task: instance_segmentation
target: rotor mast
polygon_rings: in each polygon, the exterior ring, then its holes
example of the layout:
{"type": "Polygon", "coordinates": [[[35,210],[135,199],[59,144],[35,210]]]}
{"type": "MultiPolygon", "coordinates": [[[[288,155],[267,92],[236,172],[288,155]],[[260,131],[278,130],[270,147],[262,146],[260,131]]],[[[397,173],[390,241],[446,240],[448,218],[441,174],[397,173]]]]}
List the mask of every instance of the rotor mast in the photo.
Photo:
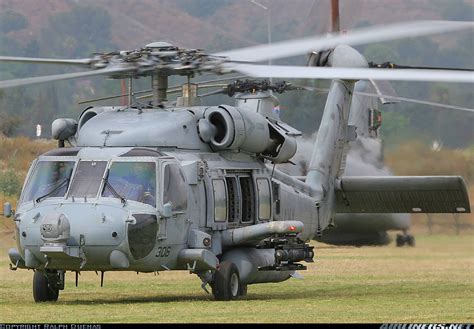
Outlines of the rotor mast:
{"type": "Polygon", "coordinates": [[[167,101],[168,78],[168,77],[169,76],[160,74],[155,74],[157,75],[152,76],[152,94],[153,92],[152,101],[154,106],[157,106],[167,101]]]}
{"type": "MultiPolygon", "coordinates": [[[[158,106],[163,103],[167,102],[167,98],[168,80],[169,75],[166,71],[158,73],[152,75],[152,102],[154,106],[158,106]]],[[[167,42],[161,41],[146,44],[145,48],[151,50],[150,55],[154,57],[163,58],[171,57],[175,55],[177,51],[177,47],[167,42]]]]}

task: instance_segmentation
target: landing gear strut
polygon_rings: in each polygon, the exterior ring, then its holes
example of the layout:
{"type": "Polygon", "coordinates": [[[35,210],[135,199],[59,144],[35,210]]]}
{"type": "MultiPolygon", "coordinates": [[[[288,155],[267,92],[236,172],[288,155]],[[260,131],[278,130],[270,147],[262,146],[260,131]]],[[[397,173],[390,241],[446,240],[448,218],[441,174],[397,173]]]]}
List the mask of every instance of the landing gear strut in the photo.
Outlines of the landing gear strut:
{"type": "Polygon", "coordinates": [[[415,239],[413,235],[410,235],[405,232],[402,234],[397,234],[396,241],[397,248],[405,245],[406,244],[409,246],[414,247],[415,245],[415,239]]]}
{"type": "Polygon", "coordinates": [[[59,294],[59,290],[64,290],[64,271],[41,271],[37,270],[34,274],[33,281],[33,295],[35,302],[47,302],[51,301],[53,302],[57,301],[59,294]]]}

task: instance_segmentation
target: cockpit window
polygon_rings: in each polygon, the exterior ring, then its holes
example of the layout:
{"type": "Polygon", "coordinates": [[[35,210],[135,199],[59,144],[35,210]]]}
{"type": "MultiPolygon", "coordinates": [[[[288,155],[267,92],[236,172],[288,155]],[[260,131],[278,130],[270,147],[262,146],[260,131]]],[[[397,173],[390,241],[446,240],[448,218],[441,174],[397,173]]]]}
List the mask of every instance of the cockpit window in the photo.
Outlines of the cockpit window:
{"type": "Polygon", "coordinates": [[[113,162],[109,170],[107,178],[107,182],[104,186],[102,193],[102,197],[117,197],[117,195],[126,200],[132,200],[148,204],[154,207],[156,206],[156,202],[155,198],[156,194],[156,170],[155,163],[151,162],[113,162]]]}
{"type": "Polygon", "coordinates": [[[76,197],[82,197],[95,198],[101,184],[104,173],[107,163],[106,161],[80,161],[73,179],[69,196],[76,197]]]}
{"type": "Polygon", "coordinates": [[[66,193],[69,186],[71,176],[75,162],[73,161],[39,161],[37,164],[24,190],[22,198],[22,202],[27,202],[35,199],[47,197],[63,197],[66,193]]]}

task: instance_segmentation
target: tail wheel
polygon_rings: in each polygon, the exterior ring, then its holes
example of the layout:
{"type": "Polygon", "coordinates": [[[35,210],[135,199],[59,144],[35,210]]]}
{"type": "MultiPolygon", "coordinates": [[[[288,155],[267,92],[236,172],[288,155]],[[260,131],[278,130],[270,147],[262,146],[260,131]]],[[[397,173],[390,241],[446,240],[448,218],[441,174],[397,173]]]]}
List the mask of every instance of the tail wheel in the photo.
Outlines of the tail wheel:
{"type": "Polygon", "coordinates": [[[59,291],[58,287],[54,287],[50,283],[47,277],[43,272],[39,271],[35,271],[33,279],[33,295],[35,302],[39,302],[58,301],[59,291]]]}
{"type": "Polygon", "coordinates": [[[235,300],[242,295],[242,288],[237,267],[234,263],[227,261],[223,261],[220,265],[219,270],[216,271],[214,281],[212,285],[212,292],[216,300],[223,301],[235,300]]]}

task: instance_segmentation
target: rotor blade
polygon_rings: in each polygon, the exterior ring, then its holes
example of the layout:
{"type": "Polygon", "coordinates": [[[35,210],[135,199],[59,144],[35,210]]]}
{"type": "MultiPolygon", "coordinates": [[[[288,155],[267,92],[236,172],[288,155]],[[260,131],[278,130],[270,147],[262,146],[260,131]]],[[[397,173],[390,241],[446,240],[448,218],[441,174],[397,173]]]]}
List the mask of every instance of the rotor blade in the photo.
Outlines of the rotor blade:
{"type": "Polygon", "coordinates": [[[241,61],[258,62],[268,60],[288,57],[305,54],[314,51],[330,49],[340,44],[351,45],[353,46],[358,45],[404,38],[435,34],[471,28],[474,27],[474,22],[436,21],[413,21],[408,22],[351,30],[346,34],[332,33],[325,36],[314,37],[276,43],[269,45],[262,45],[249,47],[217,53],[216,56],[228,57],[231,61],[241,61]]]}
{"type": "Polygon", "coordinates": [[[237,76],[224,78],[220,78],[208,80],[200,81],[195,81],[192,83],[200,85],[203,84],[208,84],[218,82],[223,82],[233,80],[238,80],[243,79],[248,77],[243,75],[239,75],[237,76]]]}
{"type": "Polygon", "coordinates": [[[463,111],[474,113],[474,109],[456,106],[445,104],[428,101],[425,101],[408,98],[403,97],[386,95],[380,94],[376,94],[361,92],[354,92],[354,94],[365,96],[374,97],[380,97],[391,100],[408,102],[438,107],[451,109],[463,111]]]}
{"type": "Polygon", "coordinates": [[[397,95],[394,89],[388,81],[379,80],[377,82],[371,79],[370,82],[372,86],[375,91],[379,96],[379,100],[380,100],[382,104],[395,103],[399,102],[398,101],[394,99],[389,99],[385,97],[383,97],[383,95],[387,95],[389,96],[396,97],[397,95]]]}
{"type": "MultiPolygon", "coordinates": [[[[354,94],[357,95],[380,98],[382,98],[390,100],[407,102],[420,104],[432,106],[436,107],[445,108],[463,111],[474,113],[474,109],[440,103],[420,100],[402,97],[396,96],[377,93],[378,94],[372,93],[361,92],[355,91],[354,94]]],[[[295,87],[303,89],[309,91],[314,91],[317,93],[328,93],[330,89],[326,88],[311,87],[309,86],[295,85],[295,87]]]]}
{"type": "MultiPolygon", "coordinates": [[[[130,95],[127,93],[123,93],[125,94],[121,94],[110,96],[98,98],[87,100],[81,101],[77,103],[79,104],[83,104],[95,102],[112,99],[116,98],[127,97],[130,95]]],[[[138,95],[152,92],[151,88],[150,90],[141,91],[133,92],[134,95],[138,95]]]]}
{"type": "Polygon", "coordinates": [[[225,94],[227,93],[227,89],[225,88],[221,88],[223,89],[218,89],[210,92],[198,95],[198,97],[205,97],[218,94],[225,94]]]}
{"type": "Polygon", "coordinates": [[[40,58],[20,57],[0,56],[0,62],[11,62],[28,63],[51,64],[63,64],[70,65],[89,66],[93,60],[89,59],[54,59],[40,58]]]}
{"type": "Polygon", "coordinates": [[[114,68],[108,68],[92,71],[52,75],[20,79],[16,79],[0,81],[0,89],[29,85],[62,80],[73,79],[84,77],[99,75],[104,75],[121,72],[125,72],[133,70],[132,68],[120,67],[114,68]]]}
{"type": "Polygon", "coordinates": [[[252,76],[257,77],[290,78],[325,79],[365,80],[371,79],[376,80],[403,81],[430,81],[451,82],[474,83],[474,74],[471,72],[453,71],[447,70],[443,71],[439,70],[422,70],[410,69],[396,70],[364,68],[318,67],[288,66],[241,64],[233,63],[226,66],[231,70],[252,76]]]}

